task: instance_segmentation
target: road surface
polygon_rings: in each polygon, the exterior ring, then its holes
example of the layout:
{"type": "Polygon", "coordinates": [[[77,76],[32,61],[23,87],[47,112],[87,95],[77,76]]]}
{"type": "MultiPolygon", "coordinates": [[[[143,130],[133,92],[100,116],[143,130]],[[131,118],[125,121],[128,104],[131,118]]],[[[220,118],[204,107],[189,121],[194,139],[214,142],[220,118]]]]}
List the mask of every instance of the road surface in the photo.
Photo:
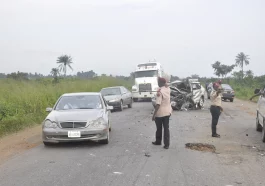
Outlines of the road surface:
{"type": "Polygon", "coordinates": [[[265,185],[265,145],[261,140],[261,133],[255,131],[255,105],[245,107],[245,103],[236,99],[234,103],[226,102],[224,106],[225,111],[221,116],[218,126],[218,133],[222,135],[220,139],[211,137],[209,106],[208,102],[203,110],[174,112],[170,121],[171,143],[168,151],[162,146],[154,146],[150,143],[154,140],[155,126],[151,119],[152,106],[150,102],[144,102],[134,103],[132,109],[125,109],[121,112],[114,112],[111,117],[112,123],[111,142],[107,145],[100,145],[96,143],[78,143],[57,145],[53,147],[46,147],[42,144],[25,151],[11,158],[0,165],[0,186],[7,186],[20,185],[27,186],[71,186],[75,185],[94,186],[167,186],[226,186],[230,185],[237,186],[258,186],[265,185]],[[192,150],[185,148],[185,143],[206,143],[214,145],[216,149],[216,153],[192,150]]]}

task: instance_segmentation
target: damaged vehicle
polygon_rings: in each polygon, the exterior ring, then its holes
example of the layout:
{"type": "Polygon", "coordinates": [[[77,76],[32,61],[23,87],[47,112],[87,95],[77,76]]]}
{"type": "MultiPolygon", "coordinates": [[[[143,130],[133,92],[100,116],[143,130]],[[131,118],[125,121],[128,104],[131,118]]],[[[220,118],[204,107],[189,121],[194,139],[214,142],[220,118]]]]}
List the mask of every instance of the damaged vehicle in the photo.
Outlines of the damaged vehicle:
{"type": "MultiPolygon", "coordinates": [[[[173,110],[183,110],[194,109],[199,108],[199,109],[203,108],[205,99],[205,90],[198,80],[199,79],[189,79],[187,82],[178,80],[173,82],[169,84],[169,86],[171,90],[171,105],[173,110]]],[[[155,105],[155,95],[152,100],[152,103],[154,107],[155,105]]]]}

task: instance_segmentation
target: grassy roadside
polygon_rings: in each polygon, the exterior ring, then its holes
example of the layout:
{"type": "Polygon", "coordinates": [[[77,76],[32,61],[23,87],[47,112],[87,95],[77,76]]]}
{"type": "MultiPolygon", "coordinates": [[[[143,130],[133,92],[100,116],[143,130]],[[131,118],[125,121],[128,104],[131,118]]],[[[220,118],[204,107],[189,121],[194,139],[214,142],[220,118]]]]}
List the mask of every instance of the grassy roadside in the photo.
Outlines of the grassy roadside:
{"type": "Polygon", "coordinates": [[[97,92],[104,87],[122,85],[126,87],[130,90],[132,83],[128,81],[118,79],[109,77],[104,77],[91,80],[71,79],[61,80],[61,82],[57,84],[53,84],[51,79],[45,79],[25,81],[17,81],[10,79],[4,79],[0,80],[0,137],[23,129],[35,125],[40,124],[46,115],[45,108],[54,105],[54,104],[61,94],[65,93],[86,91],[89,92],[97,92]]]}

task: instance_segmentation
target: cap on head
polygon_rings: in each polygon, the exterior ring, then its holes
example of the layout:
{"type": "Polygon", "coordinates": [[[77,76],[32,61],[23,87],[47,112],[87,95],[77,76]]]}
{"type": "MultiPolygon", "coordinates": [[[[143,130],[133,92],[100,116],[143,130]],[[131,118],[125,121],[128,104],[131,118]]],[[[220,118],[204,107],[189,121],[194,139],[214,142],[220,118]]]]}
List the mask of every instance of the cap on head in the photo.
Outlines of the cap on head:
{"type": "Polygon", "coordinates": [[[160,87],[163,86],[165,86],[166,82],[166,79],[164,78],[158,77],[158,83],[160,87]]]}

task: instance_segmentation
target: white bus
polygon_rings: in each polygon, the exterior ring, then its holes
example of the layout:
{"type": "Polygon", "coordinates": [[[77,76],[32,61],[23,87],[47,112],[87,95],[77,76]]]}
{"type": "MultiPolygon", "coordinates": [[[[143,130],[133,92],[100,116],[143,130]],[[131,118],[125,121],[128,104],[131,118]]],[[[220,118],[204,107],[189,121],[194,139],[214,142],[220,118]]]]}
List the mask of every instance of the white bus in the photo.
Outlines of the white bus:
{"type": "Polygon", "coordinates": [[[155,95],[159,87],[158,88],[157,78],[160,77],[164,77],[169,83],[170,79],[170,76],[169,76],[165,73],[163,68],[160,63],[156,62],[150,62],[148,63],[138,64],[135,71],[134,72],[135,84],[132,88],[132,92],[133,98],[134,101],[138,101],[138,99],[152,99],[155,95]]]}

